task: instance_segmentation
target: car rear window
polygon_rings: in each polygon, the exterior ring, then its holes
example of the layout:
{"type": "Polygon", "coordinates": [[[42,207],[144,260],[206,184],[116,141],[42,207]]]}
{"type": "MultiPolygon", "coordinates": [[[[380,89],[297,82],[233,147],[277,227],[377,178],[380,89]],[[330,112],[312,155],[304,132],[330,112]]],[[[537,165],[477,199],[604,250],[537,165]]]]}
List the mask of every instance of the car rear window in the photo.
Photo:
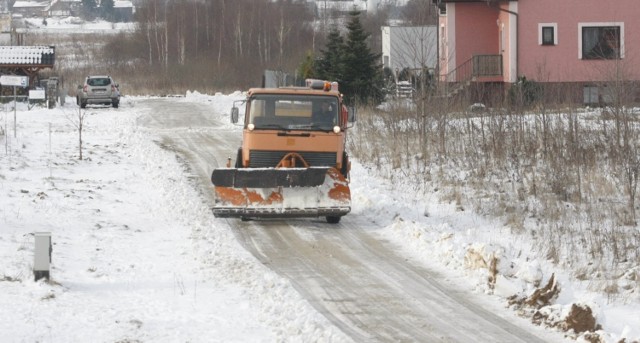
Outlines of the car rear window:
{"type": "Polygon", "coordinates": [[[108,78],[92,78],[87,80],[87,84],[90,86],[106,86],[110,85],[110,79],[108,78]]]}

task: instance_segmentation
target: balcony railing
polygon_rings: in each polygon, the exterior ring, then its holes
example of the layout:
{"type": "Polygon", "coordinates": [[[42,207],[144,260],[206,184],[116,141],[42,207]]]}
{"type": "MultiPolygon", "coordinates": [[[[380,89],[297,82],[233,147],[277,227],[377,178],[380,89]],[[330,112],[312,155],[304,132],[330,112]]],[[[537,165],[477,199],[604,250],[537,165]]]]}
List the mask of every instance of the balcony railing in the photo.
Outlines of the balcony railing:
{"type": "Polygon", "coordinates": [[[460,65],[455,69],[447,74],[445,77],[445,81],[450,82],[462,82],[475,81],[485,77],[494,77],[503,75],[502,60],[502,55],[475,55],[460,65]]]}

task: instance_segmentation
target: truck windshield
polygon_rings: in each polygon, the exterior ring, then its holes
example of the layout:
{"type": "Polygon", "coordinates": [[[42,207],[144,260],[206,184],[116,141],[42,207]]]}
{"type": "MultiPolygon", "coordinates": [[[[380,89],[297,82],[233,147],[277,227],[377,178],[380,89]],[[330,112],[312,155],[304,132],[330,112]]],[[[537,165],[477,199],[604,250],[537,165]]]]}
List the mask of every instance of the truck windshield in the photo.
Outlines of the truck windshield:
{"type": "Polygon", "coordinates": [[[335,125],[338,125],[338,97],[331,95],[322,96],[306,95],[257,94],[250,98],[248,104],[249,123],[254,125],[255,129],[312,130],[320,130],[327,131],[332,130],[335,125]]]}

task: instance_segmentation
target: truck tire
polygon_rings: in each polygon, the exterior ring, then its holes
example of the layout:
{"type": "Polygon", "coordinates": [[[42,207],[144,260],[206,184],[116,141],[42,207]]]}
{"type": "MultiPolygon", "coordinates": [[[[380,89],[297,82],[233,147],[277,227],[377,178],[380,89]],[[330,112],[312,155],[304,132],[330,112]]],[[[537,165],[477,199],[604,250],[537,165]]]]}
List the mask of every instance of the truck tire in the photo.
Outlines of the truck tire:
{"type": "Polygon", "coordinates": [[[345,150],[345,152],[343,152],[342,167],[340,171],[341,173],[345,178],[346,179],[350,178],[349,177],[348,173],[350,172],[348,171],[349,165],[349,159],[348,155],[345,150]]]}
{"type": "Polygon", "coordinates": [[[338,224],[340,222],[341,218],[341,216],[326,216],[326,219],[327,223],[332,224],[338,224]]]}
{"type": "Polygon", "coordinates": [[[242,150],[243,149],[239,148],[237,154],[235,165],[235,168],[243,168],[242,163],[242,150]]]}

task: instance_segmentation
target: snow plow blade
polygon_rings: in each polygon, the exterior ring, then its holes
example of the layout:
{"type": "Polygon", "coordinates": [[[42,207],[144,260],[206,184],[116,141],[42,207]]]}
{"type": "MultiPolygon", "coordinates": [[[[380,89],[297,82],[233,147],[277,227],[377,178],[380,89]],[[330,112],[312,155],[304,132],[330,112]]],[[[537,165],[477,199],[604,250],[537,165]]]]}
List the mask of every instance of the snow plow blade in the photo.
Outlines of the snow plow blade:
{"type": "Polygon", "coordinates": [[[350,212],[350,191],[347,180],[335,168],[319,167],[303,168],[223,168],[214,170],[211,179],[215,187],[216,200],[212,210],[216,217],[260,217],[267,218],[335,216],[342,216],[350,212]]]}

